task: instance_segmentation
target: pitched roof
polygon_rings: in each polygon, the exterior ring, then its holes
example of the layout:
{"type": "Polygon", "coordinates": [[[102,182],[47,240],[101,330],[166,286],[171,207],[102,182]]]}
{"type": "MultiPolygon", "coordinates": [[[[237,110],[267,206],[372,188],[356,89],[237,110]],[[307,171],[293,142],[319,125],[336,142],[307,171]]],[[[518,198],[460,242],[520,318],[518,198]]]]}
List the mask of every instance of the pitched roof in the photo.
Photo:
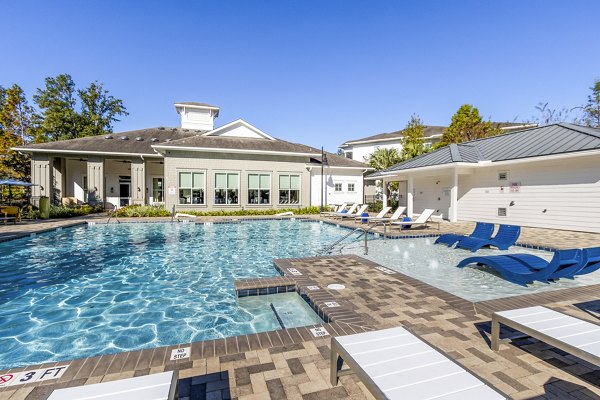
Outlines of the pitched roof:
{"type": "Polygon", "coordinates": [[[156,144],[165,144],[173,141],[203,133],[206,131],[175,128],[156,127],[158,128],[153,128],[129,131],[98,136],[92,136],[81,138],[43,143],[32,144],[18,147],[19,150],[29,151],[41,151],[46,150],[54,152],[67,151],[65,152],[98,153],[127,153],[149,155],[155,155],[156,153],[152,146],[156,144]]]}
{"type": "Polygon", "coordinates": [[[220,108],[218,107],[207,103],[195,102],[177,102],[176,105],[181,105],[194,106],[201,107],[216,108],[220,108]]]}
{"type": "Polygon", "coordinates": [[[476,163],[480,161],[488,161],[495,162],[569,153],[592,150],[600,150],[600,129],[592,128],[566,123],[551,125],[507,133],[487,138],[450,145],[397,164],[385,170],[371,174],[368,178],[375,178],[392,172],[459,162],[468,163],[476,163]]]}
{"type": "MultiPolygon", "coordinates": [[[[189,147],[230,150],[250,150],[289,153],[300,153],[309,155],[312,162],[320,163],[321,150],[301,144],[289,142],[279,139],[269,140],[254,138],[219,136],[201,136],[208,131],[174,128],[167,128],[159,127],[123,132],[100,136],[93,136],[75,139],[19,146],[17,149],[24,151],[76,152],[84,154],[95,153],[136,154],[148,156],[158,155],[153,146],[175,148],[179,147],[184,148],[189,147]]],[[[327,152],[329,166],[344,167],[367,168],[366,164],[327,152]]]]}
{"type": "MultiPolygon", "coordinates": [[[[401,139],[403,136],[403,130],[386,133],[382,133],[358,139],[350,140],[343,143],[340,147],[344,147],[352,144],[390,140],[401,139]]],[[[442,136],[445,126],[425,126],[424,133],[424,139],[434,139],[442,136]]],[[[508,131],[514,129],[519,129],[532,126],[532,124],[503,122],[504,123],[495,123],[502,129],[508,131]]]]}

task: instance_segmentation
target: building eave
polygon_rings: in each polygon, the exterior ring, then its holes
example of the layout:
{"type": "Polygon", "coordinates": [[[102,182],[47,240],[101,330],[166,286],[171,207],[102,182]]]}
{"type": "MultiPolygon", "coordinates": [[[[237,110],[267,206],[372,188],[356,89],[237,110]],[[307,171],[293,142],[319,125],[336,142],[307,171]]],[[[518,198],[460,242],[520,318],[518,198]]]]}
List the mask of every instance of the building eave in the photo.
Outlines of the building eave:
{"type": "Polygon", "coordinates": [[[258,154],[267,155],[277,155],[310,157],[321,156],[317,153],[285,152],[261,150],[241,149],[212,148],[204,147],[195,147],[175,146],[153,145],[152,147],[158,151],[163,150],[186,151],[201,152],[224,153],[258,154]]]}
{"type": "Polygon", "coordinates": [[[46,149],[36,148],[29,148],[15,147],[10,150],[26,153],[39,153],[62,154],[71,154],[94,155],[117,156],[146,157],[153,157],[162,158],[163,156],[157,153],[138,153],[116,152],[95,151],[75,150],[46,149]]]}

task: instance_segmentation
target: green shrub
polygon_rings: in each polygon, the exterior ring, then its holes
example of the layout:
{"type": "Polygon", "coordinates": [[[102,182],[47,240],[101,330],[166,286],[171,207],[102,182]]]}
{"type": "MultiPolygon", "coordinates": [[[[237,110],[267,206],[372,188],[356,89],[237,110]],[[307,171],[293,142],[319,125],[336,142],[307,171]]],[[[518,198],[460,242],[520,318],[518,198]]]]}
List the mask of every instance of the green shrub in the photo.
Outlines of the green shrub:
{"type": "MultiPolygon", "coordinates": [[[[49,214],[50,219],[63,218],[67,218],[86,215],[93,213],[102,212],[103,210],[103,206],[95,206],[85,205],[78,207],[66,207],[60,206],[50,205],[49,214]]],[[[39,211],[37,212],[38,216],[39,216],[39,211]]]]}
{"type": "MultiPolygon", "coordinates": [[[[262,209],[230,210],[203,211],[181,210],[175,211],[197,216],[249,216],[272,215],[284,212],[291,211],[295,214],[317,214],[320,212],[320,208],[315,206],[298,209],[262,209]]],[[[171,216],[171,212],[167,210],[162,206],[147,206],[134,205],[124,207],[118,210],[115,215],[118,217],[167,217],[171,216]]]]}
{"type": "Polygon", "coordinates": [[[375,201],[377,202],[369,203],[368,204],[368,211],[371,212],[376,213],[380,212],[383,208],[383,202],[381,201],[375,201]]]}

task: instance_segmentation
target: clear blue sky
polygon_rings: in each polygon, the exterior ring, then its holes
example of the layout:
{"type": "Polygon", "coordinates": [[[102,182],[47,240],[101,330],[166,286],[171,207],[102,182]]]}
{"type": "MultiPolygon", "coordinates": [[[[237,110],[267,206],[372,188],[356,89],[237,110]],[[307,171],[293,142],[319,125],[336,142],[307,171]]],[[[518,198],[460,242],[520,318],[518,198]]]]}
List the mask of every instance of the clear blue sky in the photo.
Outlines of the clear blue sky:
{"type": "Polygon", "coordinates": [[[461,103],[473,103],[483,115],[497,121],[532,118],[537,102],[548,101],[554,108],[584,104],[594,79],[600,79],[600,0],[553,1],[549,0],[513,1],[281,1],[31,1],[21,0],[2,2],[0,85],[20,84],[30,97],[45,77],[69,72],[81,88],[93,80],[101,80],[114,96],[122,99],[131,114],[115,125],[116,131],[158,126],[178,126],[179,120],[172,104],[176,101],[201,101],[222,107],[217,126],[241,117],[273,136],[334,151],[345,140],[403,128],[412,113],[417,113],[428,125],[446,125],[461,103]]]}

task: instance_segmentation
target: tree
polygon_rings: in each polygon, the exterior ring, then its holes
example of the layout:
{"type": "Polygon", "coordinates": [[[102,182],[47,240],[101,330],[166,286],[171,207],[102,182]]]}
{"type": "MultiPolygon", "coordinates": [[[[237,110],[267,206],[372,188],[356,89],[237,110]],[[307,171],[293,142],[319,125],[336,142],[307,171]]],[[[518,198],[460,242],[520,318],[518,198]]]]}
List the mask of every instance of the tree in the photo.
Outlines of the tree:
{"type": "Polygon", "coordinates": [[[50,77],[45,79],[45,89],[38,89],[33,97],[34,101],[41,111],[41,116],[36,134],[35,142],[44,142],[77,138],[79,125],[79,116],[75,109],[76,102],[75,95],[75,85],[70,75],[66,74],[61,74],[54,78],[50,77]]]}
{"type": "Polygon", "coordinates": [[[33,109],[28,105],[24,92],[18,85],[15,84],[8,89],[0,89],[0,175],[3,177],[9,177],[23,180],[29,176],[30,164],[28,156],[9,149],[31,142],[32,134],[32,121],[33,109]]]}
{"type": "Polygon", "coordinates": [[[576,110],[581,110],[583,107],[577,107],[569,108],[565,107],[559,108],[551,108],[548,102],[545,103],[541,102],[534,108],[539,112],[539,117],[532,117],[532,122],[540,126],[543,126],[565,122],[581,123],[581,117],[572,114],[576,110]]]}
{"type": "Polygon", "coordinates": [[[594,84],[590,89],[592,90],[592,94],[588,96],[588,101],[584,108],[584,115],[583,120],[586,125],[592,127],[600,128],[600,80],[596,80],[594,84]]]}
{"type": "Polygon", "coordinates": [[[450,144],[463,142],[496,135],[502,132],[498,126],[489,121],[484,121],[480,115],[478,109],[469,104],[463,104],[452,117],[451,124],[445,129],[440,142],[435,147],[441,147],[450,144]]]}
{"type": "Polygon", "coordinates": [[[103,89],[103,84],[96,81],[90,84],[85,90],[78,90],[78,94],[82,104],[81,119],[79,137],[99,135],[112,132],[113,127],[113,123],[119,121],[116,117],[122,115],[129,115],[123,104],[122,100],[114,98],[108,91],[103,89]]]}
{"type": "MultiPolygon", "coordinates": [[[[377,170],[378,171],[386,169],[392,166],[401,162],[402,158],[400,154],[397,149],[393,148],[377,148],[374,152],[370,154],[367,161],[368,161],[369,166],[377,170]]],[[[388,183],[387,187],[383,187],[384,192],[387,194],[394,190],[398,190],[398,182],[392,182],[388,183]]],[[[377,185],[380,186],[381,182],[377,180],[377,185]]]]}
{"type": "Polygon", "coordinates": [[[424,133],[425,127],[420,118],[416,115],[412,115],[404,130],[402,132],[403,136],[401,140],[402,147],[401,156],[402,160],[407,160],[415,157],[427,152],[427,149],[424,144],[424,133]]]}

